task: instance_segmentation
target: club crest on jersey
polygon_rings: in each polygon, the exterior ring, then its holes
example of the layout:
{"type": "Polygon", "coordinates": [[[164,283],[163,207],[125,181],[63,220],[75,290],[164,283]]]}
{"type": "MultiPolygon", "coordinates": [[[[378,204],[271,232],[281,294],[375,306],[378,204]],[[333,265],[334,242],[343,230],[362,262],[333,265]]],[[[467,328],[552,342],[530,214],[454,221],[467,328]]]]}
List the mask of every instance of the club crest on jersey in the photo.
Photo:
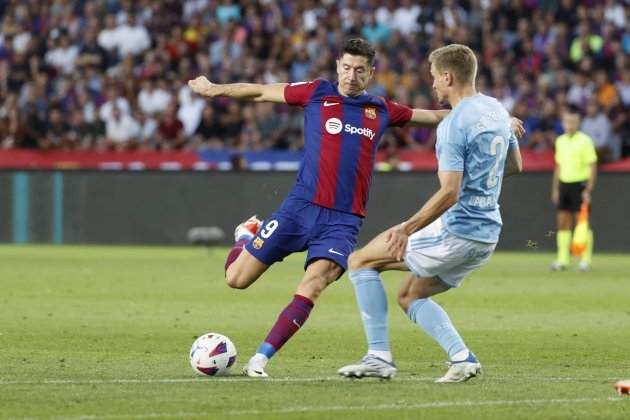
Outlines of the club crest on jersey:
{"type": "Polygon", "coordinates": [[[326,121],[325,126],[325,128],[327,132],[334,135],[339,134],[342,130],[343,126],[341,120],[337,118],[330,118],[326,121]]]}
{"type": "Polygon", "coordinates": [[[254,249],[261,249],[264,243],[264,240],[258,237],[257,237],[253,240],[252,245],[254,249]]]}
{"type": "Polygon", "coordinates": [[[365,110],[365,117],[369,119],[376,119],[376,108],[374,107],[366,107],[365,110]]]}

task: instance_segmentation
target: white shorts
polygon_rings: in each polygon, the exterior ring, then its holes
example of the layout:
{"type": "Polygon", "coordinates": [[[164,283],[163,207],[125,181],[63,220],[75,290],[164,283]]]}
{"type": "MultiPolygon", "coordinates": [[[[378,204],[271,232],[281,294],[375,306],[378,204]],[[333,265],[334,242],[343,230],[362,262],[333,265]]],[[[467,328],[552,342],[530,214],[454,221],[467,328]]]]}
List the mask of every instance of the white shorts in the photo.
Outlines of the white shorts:
{"type": "Polygon", "coordinates": [[[424,228],[410,236],[404,260],[411,272],[420,277],[436,277],[450,287],[458,287],[466,276],[475,269],[481,266],[488,260],[497,245],[465,239],[453,235],[446,230],[440,218],[424,228]]]}

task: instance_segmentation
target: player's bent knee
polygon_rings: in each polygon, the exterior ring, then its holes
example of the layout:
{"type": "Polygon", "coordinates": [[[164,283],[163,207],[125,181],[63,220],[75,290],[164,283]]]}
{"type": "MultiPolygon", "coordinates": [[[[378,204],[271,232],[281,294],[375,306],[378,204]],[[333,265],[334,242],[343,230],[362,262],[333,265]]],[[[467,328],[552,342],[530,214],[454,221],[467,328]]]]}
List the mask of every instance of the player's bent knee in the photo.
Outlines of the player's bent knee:
{"type": "Polygon", "coordinates": [[[246,289],[253,283],[241,273],[234,270],[226,272],[225,280],[227,284],[230,288],[239,289],[246,289]]]}
{"type": "Polygon", "coordinates": [[[399,292],[397,296],[397,301],[402,310],[406,313],[410,304],[412,300],[411,296],[407,293],[401,292],[399,292]]]}
{"type": "Polygon", "coordinates": [[[348,269],[350,270],[354,270],[364,268],[366,268],[367,261],[365,259],[360,249],[356,251],[352,252],[348,258],[348,269]]]}

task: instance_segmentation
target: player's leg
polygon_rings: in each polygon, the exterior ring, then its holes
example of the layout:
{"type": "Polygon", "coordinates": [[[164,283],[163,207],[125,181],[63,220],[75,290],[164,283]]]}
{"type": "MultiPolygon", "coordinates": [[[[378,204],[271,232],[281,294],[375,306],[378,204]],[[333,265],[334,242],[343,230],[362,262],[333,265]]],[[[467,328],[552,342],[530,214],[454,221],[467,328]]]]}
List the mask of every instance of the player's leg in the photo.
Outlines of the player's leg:
{"type": "Polygon", "coordinates": [[[572,212],[567,210],[559,210],[557,214],[557,257],[554,265],[552,269],[559,271],[565,270],[570,262],[570,251],[572,236],[572,231],[574,216],[572,212]]]}
{"type": "Polygon", "coordinates": [[[557,232],[556,236],[557,248],[557,255],[556,260],[552,263],[551,268],[554,271],[560,271],[565,270],[570,262],[570,251],[572,236],[572,231],[574,220],[574,215],[579,211],[581,203],[581,185],[577,183],[560,183],[559,198],[557,208],[557,232]]]}
{"type": "Polygon", "coordinates": [[[246,250],[246,246],[256,235],[260,229],[262,222],[254,215],[237,226],[234,233],[235,242],[226,259],[225,268],[225,278],[226,282],[231,288],[244,289],[248,287],[260,277],[269,266],[263,263],[257,259],[246,250]]]}
{"type": "Polygon", "coordinates": [[[239,250],[239,256],[226,268],[225,275],[226,283],[232,288],[241,289],[245,289],[252,285],[269,267],[269,265],[263,263],[251,254],[245,247],[245,243],[239,250]]]}
{"type": "Polygon", "coordinates": [[[573,215],[571,211],[563,210],[559,210],[557,213],[557,232],[556,236],[557,250],[557,255],[556,259],[550,268],[555,271],[561,271],[565,270],[570,262],[570,252],[572,233],[571,229],[573,221],[573,215]]]}
{"type": "Polygon", "coordinates": [[[407,280],[402,283],[398,293],[398,303],[411,321],[415,323],[434,340],[440,345],[447,354],[451,367],[445,376],[435,382],[459,382],[464,381],[478,374],[482,368],[475,356],[468,348],[446,312],[438,303],[430,298],[435,295],[444,292],[452,288],[436,277],[418,277],[412,274],[407,280]]]}
{"type": "Polygon", "coordinates": [[[438,343],[448,355],[450,367],[446,375],[440,378],[435,382],[461,382],[477,375],[481,369],[481,365],[473,353],[468,349],[459,333],[442,307],[430,298],[458,286],[468,274],[485,263],[493,252],[495,245],[471,241],[456,237],[445,232],[440,241],[436,243],[423,239],[410,238],[411,243],[405,258],[407,265],[413,273],[401,286],[398,295],[398,302],[409,318],[438,343]]]}
{"type": "Polygon", "coordinates": [[[306,322],[314,306],[314,302],[326,287],[340,277],[345,270],[335,262],[327,259],[318,259],[309,264],[292,300],[283,310],[256,353],[248,362],[243,370],[246,375],[253,377],[266,377],[265,368],[268,362],[284,345],[306,322]]]}
{"type": "MultiPolygon", "coordinates": [[[[325,288],[341,276],[347,267],[347,258],[355,244],[361,222],[361,218],[312,205],[305,206],[301,203],[297,212],[303,220],[302,230],[299,237],[304,241],[303,250],[308,243],[308,252],[305,268],[305,273],[291,301],[282,311],[265,339],[243,370],[249,376],[263,377],[267,375],[264,370],[268,361],[306,322],[314,305],[314,302],[325,288]],[[335,222],[344,223],[336,226],[335,222]]],[[[264,237],[267,231],[264,226],[260,235],[264,237]]],[[[269,235],[272,239],[275,235],[272,230],[269,235]]],[[[286,226],[289,221],[281,222],[286,226]]],[[[287,235],[287,241],[292,237],[287,235]]]]}
{"type": "Polygon", "coordinates": [[[396,260],[388,255],[386,239],[386,233],[384,232],[377,236],[364,247],[352,253],[349,259],[349,277],[353,285],[358,306],[363,324],[368,349],[366,355],[357,363],[344,366],[337,371],[341,376],[361,378],[368,377],[392,378],[395,374],[396,369],[391,352],[388,329],[388,313],[387,296],[380,277],[380,271],[391,270],[407,270],[405,264],[396,260]]]}

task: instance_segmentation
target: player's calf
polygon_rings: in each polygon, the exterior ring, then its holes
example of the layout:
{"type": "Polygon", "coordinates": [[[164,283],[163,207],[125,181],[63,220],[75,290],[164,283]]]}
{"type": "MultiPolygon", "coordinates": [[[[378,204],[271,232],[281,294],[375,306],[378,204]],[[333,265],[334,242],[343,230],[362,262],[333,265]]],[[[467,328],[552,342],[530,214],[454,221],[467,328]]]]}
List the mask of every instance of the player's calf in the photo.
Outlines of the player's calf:
{"type": "Polygon", "coordinates": [[[327,286],[335,281],[343,274],[343,268],[332,261],[324,259],[320,259],[310,264],[305,275],[296,290],[296,294],[307,297],[312,300],[316,300],[327,286]]]}

